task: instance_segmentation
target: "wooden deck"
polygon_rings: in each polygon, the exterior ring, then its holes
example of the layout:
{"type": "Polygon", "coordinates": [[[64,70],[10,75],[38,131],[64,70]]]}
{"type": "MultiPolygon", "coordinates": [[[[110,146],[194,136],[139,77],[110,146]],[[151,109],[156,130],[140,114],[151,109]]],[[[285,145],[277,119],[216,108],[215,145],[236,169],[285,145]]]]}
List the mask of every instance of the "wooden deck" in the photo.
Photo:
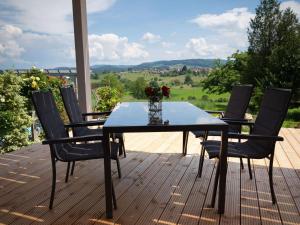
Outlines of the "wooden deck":
{"type": "Polygon", "coordinates": [[[126,134],[127,158],[122,158],[121,163],[123,178],[117,179],[115,162],[113,162],[113,179],[117,195],[118,209],[114,211],[114,220],[105,220],[103,160],[96,160],[78,163],[75,170],[75,174],[67,184],[63,182],[67,164],[57,163],[58,171],[57,187],[53,211],[48,209],[51,181],[50,157],[48,147],[37,144],[20,150],[13,153],[0,156],[0,224],[129,224],[163,224],[167,225],[180,224],[280,224],[295,225],[300,223],[300,130],[294,129],[282,129],[281,134],[285,137],[285,141],[276,145],[276,157],[274,167],[274,186],[278,201],[278,205],[272,205],[270,196],[267,172],[267,160],[252,160],[254,175],[254,179],[250,180],[247,170],[241,170],[239,160],[230,159],[228,168],[226,205],[225,214],[221,216],[217,214],[216,210],[208,207],[211,197],[212,182],[215,171],[214,161],[206,159],[202,178],[196,178],[200,148],[199,141],[190,135],[187,157],[181,156],[182,140],[182,133],[160,133],[126,134]]]}

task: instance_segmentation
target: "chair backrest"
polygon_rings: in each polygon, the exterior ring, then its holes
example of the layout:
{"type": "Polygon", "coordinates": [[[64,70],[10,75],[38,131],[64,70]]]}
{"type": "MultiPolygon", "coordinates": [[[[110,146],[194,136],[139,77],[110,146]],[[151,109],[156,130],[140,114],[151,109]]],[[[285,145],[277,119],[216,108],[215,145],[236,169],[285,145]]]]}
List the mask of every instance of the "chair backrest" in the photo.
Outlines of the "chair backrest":
{"type": "Polygon", "coordinates": [[[59,112],[55,103],[53,95],[51,91],[36,91],[32,92],[32,101],[38,117],[45,133],[47,139],[53,139],[67,137],[67,134],[65,129],[64,124],[60,116],[59,112]]]}
{"type": "Polygon", "coordinates": [[[239,119],[244,119],[245,114],[249,104],[253,89],[253,85],[239,85],[233,87],[231,94],[225,113],[224,117],[226,118],[239,119]]]}
{"type": "Polygon", "coordinates": [[[82,116],[82,112],[79,105],[75,92],[73,86],[67,86],[65,87],[60,87],[60,91],[65,108],[69,119],[71,123],[82,122],[83,120],[82,116]]]}
{"type": "MultiPolygon", "coordinates": [[[[265,92],[263,97],[259,111],[254,126],[252,130],[252,134],[264,135],[273,136],[277,136],[281,128],[283,122],[286,116],[290,101],[291,97],[291,90],[285,89],[272,88],[268,88],[265,92]]],[[[274,149],[275,141],[253,140],[249,140],[249,143],[257,145],[263,148],[266,153],[270,154],[274,149]]]]}

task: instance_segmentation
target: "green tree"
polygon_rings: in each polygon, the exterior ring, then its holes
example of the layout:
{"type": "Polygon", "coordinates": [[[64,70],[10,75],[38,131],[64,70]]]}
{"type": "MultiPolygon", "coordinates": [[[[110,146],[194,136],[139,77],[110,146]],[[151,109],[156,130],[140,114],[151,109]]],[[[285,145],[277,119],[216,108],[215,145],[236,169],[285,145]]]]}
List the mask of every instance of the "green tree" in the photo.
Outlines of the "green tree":
{"type": "Polygon", "coordinates": [[[291,88],[294,94],[293,97],[294,102],[299,101],[299,72],[300,64],[299,55],[300,41],[299,22],[295,14],[289,9],[282,11],[279,8],[279,4],[277,0],[262,0],[261,3],[256,10],[256,14],[255,18],[251,20],[248,32],[249,46],[248,50],[249,58],[247,73],[244,74],[243,81],[254,84],[256,88],[254,100],[255,100],[254,105],[258,106],[265,88],[271,86],[286,88],[291,88]]]}
{"type": "Polygon", "coordinates": [[[23,146],[28,144],[28,136],[29,134],[27,129],[31,126],[31,118],[28,114],[26,104],[26,98],[20,94],[23,82],[21,77],[12,72],[6,72],[0,76],[0,151],[1,153],[15,150],[23,146]]]}
{"type": "Polygon", "coordinates": [[[280,13],[279,4],[277,0],[261,0],[260,5],[256,9],[256,14],[255,18],[250,20],[250,27],[248,30],[248,40],[249,42],[248,53],[250,57],[249,60],[249,71],[243,79],[247,82],[253,83],[255,84],[260,83],[260,85],[267,86],[266,81],[268,81],[271,75],[270,70],[270,56],[274,47],[277,42],[277,29],[280,19],[280,13]]]}
{"type": "Polygon", "coordinates": [[[207,78],[203,80],[202,84],[204,89],[207,89],[209,92],[220,93],[230,92],[233,86],[241,83],[244,74],[246,73],[249,59],[247,52],[237,52],[230,56],[227,61],[224,65],[219,59],[215,63],[214,69],[208,74],[207,78]]]}
{"type": "Polygon", "coordinates": [[[146,81],[144,77],[139,77],[132,83],[131,92],[133,96],[134,97],[138,99],[141,99],[146,98],[145,91],[145,89],[147,85],[146,81]]]}
{"type": "Polygon", "coordinates": [[[104,76],[100,83],[100,86],[108,86],[112,88],[117,89],[122,95],[124,92],[124,87],[120,80],[116,74],[108,74],[104,76]]]}
{"type": "Polygon", "coordinates": [[[300,25],[298,20],[295,14],[289,7],[282,14],[278,27],[277,32],[278,40],[276,45],[273,49],[270,57],[271,65],[271,74],[273,75],[270,82],[277,87],[290,88],[293,92],[293,102],[299,102],[300,98],[300,34],[300,25]]]}
{"type": "Polygon", "coordinates": [[[190,75],[186,75],[185,77],[184,84],[191,85],[193,85],[193,81],[190,75]]]}

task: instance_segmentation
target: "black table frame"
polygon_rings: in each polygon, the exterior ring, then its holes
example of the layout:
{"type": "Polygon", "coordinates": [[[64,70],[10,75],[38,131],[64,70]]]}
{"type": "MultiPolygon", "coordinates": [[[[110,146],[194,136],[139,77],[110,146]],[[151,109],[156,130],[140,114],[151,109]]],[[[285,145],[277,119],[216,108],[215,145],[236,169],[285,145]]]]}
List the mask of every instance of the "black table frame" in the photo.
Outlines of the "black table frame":
{"type": "MultiPolygon", "coordinates": [[[[106,218],[113,218],[112,190],[111,162],[110,153],[110,138],[113,133],[145,132],[168,132],[183,131],[183,154],[186,154],[188,131],[197,131],[201,130],[206,131],[221,131],[222,133],[221,139],[222,143],[220,148],[219,163],[219,186],[218,209],[218,213],[223,214],[225,209],[226,182],[227,168],[227,156],[228,134],[228,124],[220,125],[221,124],[216,125],[210,124],[209,125],[203,124],[197,125],[164,125],[142,126],[120,126],[116,127],[112,126],[103,126],[103,143],[105,151],[104,152],[104,159],[105,181],[106,214],[106,218]]],[[[212,206],[214,205],[215,193],[213,196],[212,206]]]]}

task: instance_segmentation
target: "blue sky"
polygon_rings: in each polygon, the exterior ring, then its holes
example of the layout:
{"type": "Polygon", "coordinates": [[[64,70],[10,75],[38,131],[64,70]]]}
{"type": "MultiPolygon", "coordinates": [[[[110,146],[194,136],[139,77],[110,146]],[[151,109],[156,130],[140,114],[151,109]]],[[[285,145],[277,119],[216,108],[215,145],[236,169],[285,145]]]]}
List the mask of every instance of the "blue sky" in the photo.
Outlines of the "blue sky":
{"type": "MultiPolygon", "coordinates": [[[[248,47],[247,36],[247,28],[250,20],[254,15],[259,0],[184,0],[163,1],[159,0],[87,0],[90,58],[90,64],[136,64],[147,61],[192,58],[225,58],[237,50],[244,50],[248,47]]],[[[74,66],[75,64],[71,0],[1,0],[0,5],[0,69],[15,68],[28,68],[35,66],[42,68],[49,68],[59,66],[74,66]]],[[[292,0],[282,1],[282,8],[291,7],[300,16],[300,1],[292,0]]]]}

